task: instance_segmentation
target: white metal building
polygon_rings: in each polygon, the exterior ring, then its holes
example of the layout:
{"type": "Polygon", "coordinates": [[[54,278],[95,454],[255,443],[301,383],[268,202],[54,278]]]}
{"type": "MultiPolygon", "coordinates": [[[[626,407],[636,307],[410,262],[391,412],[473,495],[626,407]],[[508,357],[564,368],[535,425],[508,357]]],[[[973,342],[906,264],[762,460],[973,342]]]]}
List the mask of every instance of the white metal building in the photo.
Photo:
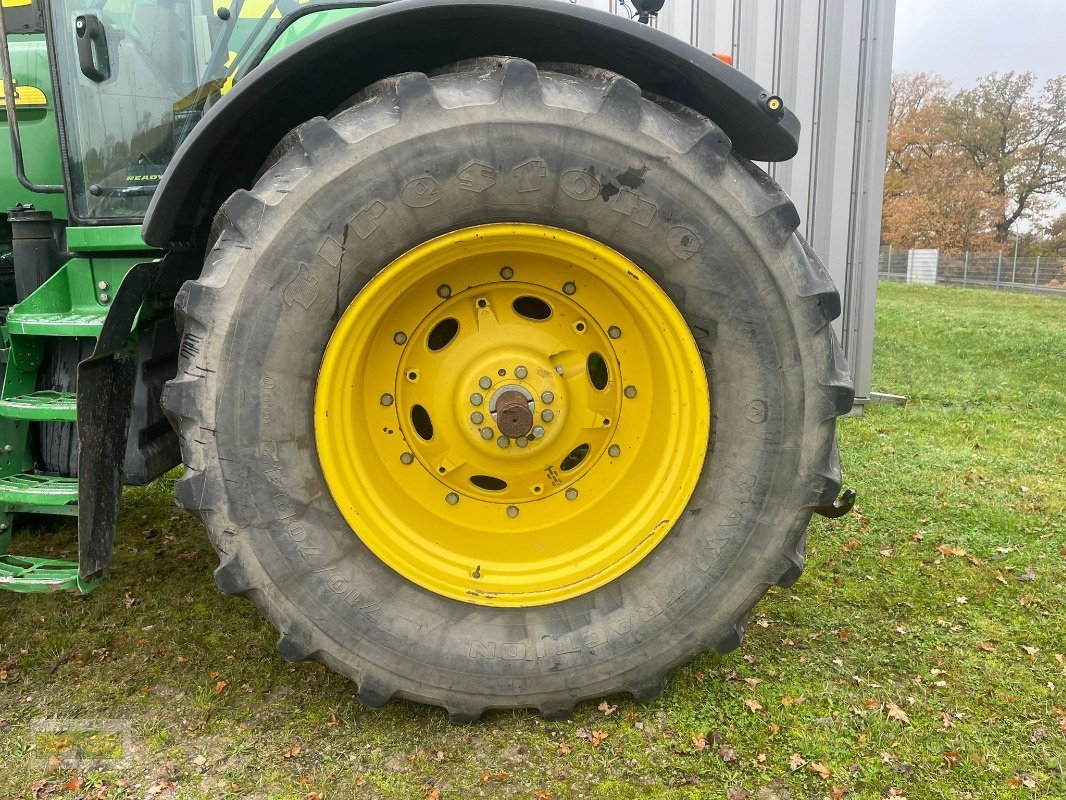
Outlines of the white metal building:
{"type": "MultiPolygon", "coordinates": [[[[887,126],[895,0],[668,0],[654,25],[706,51],[731,55],[734,65],[774,93],[780,95],[803,123],[799,154],[790,161],[767,168],[794,201],[803,221],[801,230],[828,267],[842,294],[844,312],[837,325],[855,382],[857,404],[870,397],[875,295],[887,126]]],[[[614,13],[624,13],[632,7],[620,0],[570,0],[614,13]]]]}

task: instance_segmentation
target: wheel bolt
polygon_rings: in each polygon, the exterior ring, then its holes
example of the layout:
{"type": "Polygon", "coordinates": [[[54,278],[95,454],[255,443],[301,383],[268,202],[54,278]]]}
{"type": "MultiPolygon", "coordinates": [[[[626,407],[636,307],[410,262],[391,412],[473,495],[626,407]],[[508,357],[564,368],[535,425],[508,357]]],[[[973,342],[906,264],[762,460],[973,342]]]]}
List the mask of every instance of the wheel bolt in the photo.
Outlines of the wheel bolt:
{"type": "Polygon", "coordinates": [[[401,463],[405,465],[410,465],[414,460],[413,454],[409,452],[404,452],[406,453],[401,454],[400,459],[401,463]]]}
{"type": "Polygon", "coordinates": [[[554,400],[554,394],[550,391],[544,391],[541,396],[542,403],[551,404],[554,400]]]}
{"type": "Polygon", "coordinates": [[[491,439],[493,435],[493,431],[489,427],[485,427],[480,429],[480,434],[483,439],[487,441],[491,439]]]}
{"type": "Polygon", "coordinates": [[[479,386],[483,389],[489,389],[492,384],[492,380],[488,376],[484,376],[479,379],[479,386]]]}
{"type": "Polygon", "coordinates": [[[523,366],[519,366],[515,368],[514,373],[516,378],[522,379],[526,378],[528,373],[527,369],[523,366]]]}
{"type": "Polygon", "coordinates": [[[556,370],[557,374],[562,375],[564,371],[563,365],[559,364],[558,363],[555,367],[555,372],[556,370]]]}
{"type": "Polygon", "coordinates": [[[637,394],[637,390],[635,386],[631,385],[625,386],[624,393],[625,397],[631,399],[635,398],[637,394]]]}
{"type": "Polygon", "coordinates": [[[401,331],[395,333],[393,338],[394,342],[398,345],[402,345],[406,343],[407,337],[405,333],[401,331]]]}
{"type": "Polygon", "coordinates": [[[546,409],[541,412],[541,418],[544,423],[551,422],[554,418],[554,412],[550,409],[546,409]]]}
{"type": "Polygon", "coordinates": [[[472,423],[476,425],[480,425],[484,420],[484,416],[481,412],[477,411],[471,414],[470,419],[472,423]]]}
{"type": "Polygon", "coordinates": [[[479,393],[475,393],[470,396],[470,401],[471,405],[475,406],[479,406],[482,404],[484,397],[479,393]]]}
{"type": "Polygon", "coordinates": [[[608,334],[611,339],[618,339],[622,333],[620,328],[616,326],[610,326],[608,330],[608,334]]]}
{"type": "Polygon", "coordinates": [[[523,448],[527,446],[529,441],[525,436],[516,438],[516,443],[518,447],[523,448]]]}
{"type": "Polygon", "coordinates": [[[506,512],[508,517],[513,518],[517,517],[519,513],[519,509],[516,506],[512,505],[508,506],[506,512]]]}
{"type": "Polygon", "coordinates": [[[566,490],[565,495],[566,499],[572,501],[577,499],[579,493],[577,489],[571,487],[566,490]]]}
{"type": "Polygon", "coordinates": [[[437,288],[437,294],[440,298],[445,299],[450,297],[452,291],[450,286],[446,284],[443,284],[437,288]]]}
{"type": "Polygon", "coordinates": [[[504,449],[509,446],[510,440],[505,436],[501,436],[497,439],[497,443],[500,448],[504,449]]]}
{"type": "Polygon", "coordinates": [[[381,405],[386,406],[391,406],[394,401],[394,397],[390,394],[386,393],[381,395],[380,400],[381,405]]]}
{"type": "Polygon", "coordinates": [[[456,505],[459,501],[459,497],[457,493],[453,492],[447,494],[445,500],[450,505],[456,505]]]}
{"type": "Polygon", "coordinates": [[[504,266],[500,271],[500,276],[505,280],[510,280],[514,274],[514,270],[508,266],[504,266]]]}
{"type": "Polygon", "coordinates": [[[616,444],[609,446],[608,452],[609,456],[614,457],[618,457],[620,454],[620,447],[616,444]]]}
{"type": "Polygon", "coordinates": [[[562,287],[565,294],[570,295],[575,294],[576,290],[576,286],[574,282],[568,281],[562,287]]]}
{"type": "Polygon", "coordinates": [[[543,437],[545,433],[544,428],[540,426],[535,426],[532,431],[532,435],[536,438],[543,437]]]}

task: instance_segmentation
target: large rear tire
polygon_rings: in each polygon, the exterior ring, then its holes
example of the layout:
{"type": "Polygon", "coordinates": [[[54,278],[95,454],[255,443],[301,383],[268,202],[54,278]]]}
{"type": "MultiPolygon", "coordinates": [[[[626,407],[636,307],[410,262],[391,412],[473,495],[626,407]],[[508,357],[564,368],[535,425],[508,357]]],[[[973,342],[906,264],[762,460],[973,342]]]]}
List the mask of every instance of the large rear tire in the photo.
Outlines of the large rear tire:
{"type": "MultiPolygon", "coordinates": [[[[222,591],[250,597],[280,631],[279,650],[288,659],[315,658],[357,682],[360,700],[376,707],[395,695],[446,707],[453,721],[470,722],[488,708],[532,707],[549,716],[567,715],[577,701],[622,690],[644,700],[660,694],[671,669],[704,649],[726,652],[738,646],[751,608],[772,584],[793,584],[802,570],[805,533],[814,508],[832,502],[840,486],[834,420],[852,406],[850,379],[830,323],[839,313],[839,298],[829,276],[796,232],[798,217],[790,201],[763,172],[734,154],[721,130],[694,112],[641,94],[633,82],[598,69],[497,58],[464,63],[435,76],[406,74],[377,83],[330,120],[314,119],[297,129],[251,191],[238,192],[221,208],[203,274],[180,291],[176,307],[184,332],[178,376],[164,391],[164,406],[179,432],[186,471],[177,500],[201,516],[221,561],[215,577],[222,591]],[[477,449],[479,425],[467,426],[470,364],[460,348],[438,365],[406,369],[408,349],[430,341],[419,332],[449,303],[506,297],[511,278],[526,281],[570,331],[604,330],[605,374],[545,350],[571,399],[598,396],[580,381],[608,384],[620,410],[603,424],[634,427],[587,443],[588,474],[573,482],[518,482],[545,497],[511,497],[493,506],[485,492],[511,490],[454,483],[464,466],[426,452],[427,437],[410,410],[411,385],[431,374],[462,413],[434,412],[433,428],[474,460],[498,457],[477,449]],[[603,309],[642,281],[648,288],[617,337],[595,308],[573,311],[597,281],[605,287],[603,309]],[[500,579],[492,592],[469,590],[469,581],[493,577],[477,563],[449,573],[481,540],[500,579]],[[589,539],[604,545],[628,535],[640,551],[636,557],[604,556],[609,566],[590,568],[589,539]],[[646,483],[594,483],[612,462],[642,464],[646,483]],[[538,502],[563,510],[600,501],[598,517],[537,516],[538,502]],[[502,230],[530,235],[493,250],[502,230]],[[642,312],[666,297],[661,325],[642,312]],[[626,375],[641,368],[651,392],[630,384],[626,375]],[[569,574],[565,551],[550,550],[568,537],[575,549],[569,574]],[[654,371],[673,356],[694,370],[654,371]],[[509,553],[530,559],[530,576],[522,577],[509,553]],[[556,269],[572,269],[572,287],[559,286],[556,269]],[[417,529],[429,508],[440,523],[417,529]],[[640,514],[648,507],[662,517],[651,524],[640,514]],[[679,439],[665,418],[683,420],[679,439]]],[[[469,339],[536,359],[539,331],[517,341],[514,315],[505,320],[510,339],[469,339]]],[[[485,410],[486,445],[514,426],[501,407],[485,410]]],[[[509,364],[506,378],[492,374],[484,401],[511,380],[520,395],[528,380],[509,364]]],[[[537,415],[546,410],[531,383],[527,404],[537,415]]],[[[501,462],[496,477],[506,484],[515,462],[501,462]]],[[[528,451],[552,445],[550,429],[528,451]]]]}

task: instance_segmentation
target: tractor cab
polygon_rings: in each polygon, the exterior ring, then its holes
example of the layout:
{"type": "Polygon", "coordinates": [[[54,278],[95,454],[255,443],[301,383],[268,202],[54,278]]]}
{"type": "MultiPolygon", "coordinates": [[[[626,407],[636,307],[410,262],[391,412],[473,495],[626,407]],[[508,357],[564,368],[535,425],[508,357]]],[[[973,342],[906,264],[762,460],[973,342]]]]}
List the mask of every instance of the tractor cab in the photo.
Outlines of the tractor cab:
{"type": "Polygon", "coordinates": [[[235,0],[230,4],[212,0],[102,0],[87,5],[79,0],[52,0],[48,5],[49,39],[57,77],[56,96],[60,102],[69,180],[70,211],[76,220],[136,222],[144,215],[152,195],[173,154],[198,121],[247,69],[285,46],[283,34],[293,20],[304,16],[304,27],[319,27],[334,19],[360,10],[356,7],[308,16],[316,1],[300,3],[290,0],[235,0]]]}

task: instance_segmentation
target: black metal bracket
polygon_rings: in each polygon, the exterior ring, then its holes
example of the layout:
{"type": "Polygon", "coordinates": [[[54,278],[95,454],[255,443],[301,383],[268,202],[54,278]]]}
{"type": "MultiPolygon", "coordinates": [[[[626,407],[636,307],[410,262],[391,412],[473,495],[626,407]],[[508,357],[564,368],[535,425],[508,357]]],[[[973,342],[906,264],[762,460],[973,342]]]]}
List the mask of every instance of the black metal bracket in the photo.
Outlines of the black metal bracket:
{"type": "Polygon", "coordinates": [[[84,583],[100,577],[110,561],[118,515],[122,481],[122,470],[132,410],[136,376],[136,355],[131,344],[131,335],[138,313],[157,280],[163,267],[163,261],[138,263],[130,269],[115,295],[100,333],[95,350],[78,368],[77,405],[79,500],[79,576],[84,583]]]}
{"type": "Polygon", "coordinates": [[[832,504],[815,507],[815,513],[827,518],[834,519],[839,518],[849,513],[854,507],[857,497],[857,490],[853,488],[847,488],[842,493],[832,504]]]}

